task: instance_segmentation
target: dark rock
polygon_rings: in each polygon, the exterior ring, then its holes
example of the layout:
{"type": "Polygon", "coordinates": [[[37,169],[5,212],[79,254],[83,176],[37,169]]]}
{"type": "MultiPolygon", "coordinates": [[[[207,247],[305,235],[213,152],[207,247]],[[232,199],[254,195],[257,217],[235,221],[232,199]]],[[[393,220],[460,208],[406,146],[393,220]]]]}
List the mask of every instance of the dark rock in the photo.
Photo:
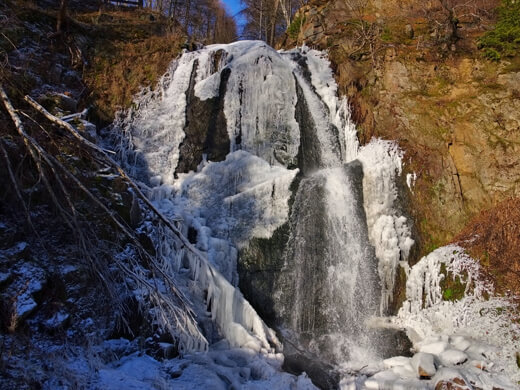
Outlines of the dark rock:
{"type": "Polygon", "coordinates": [[[203,155],[206,155],[208,160],[215,161],[223,161],[229,152],[230,144],[223,107],[227,82],[231,71],[225,68],[221,73],[221,78],[218,97],[201,101],[195,94],[194,88],[197,65],[195,65],[192,72],[189,89],[187,93],[187,101],[186,124],[184,129],[185,137],[179,148],[179,162],[175,173],[182,173],[196,170],[198,165],[202,162],[203,155]]]}
{"type": "Polygon", "coordinates": [[[138,200],[137,196],[132,192],[132,204],[130,210],[130,226],[134,228],[136,228],[141,224],[142,220],[142,215],[140,206],[138,200]]]}
{"type": "Polygon", "coordinates": [[[50,81],[58,85],[61,81],[62,74],[63,72],[63,68],[60,64],[56,63],[50,68],[49,73],[49,77],[50,81]]]}
{"type": "Polygon", "coordinates": [[[295,375],[299,375],[305,372],[309,377],[315,386],[324,390],[333,390],[339,388],[339,384],[340,376],[338,372],[334,371],[333,367],[316,359],[310,358],[300,353],[287,353],[286,351],[284,362],[282,366],[283,369],[288,372],[295,375]]]}

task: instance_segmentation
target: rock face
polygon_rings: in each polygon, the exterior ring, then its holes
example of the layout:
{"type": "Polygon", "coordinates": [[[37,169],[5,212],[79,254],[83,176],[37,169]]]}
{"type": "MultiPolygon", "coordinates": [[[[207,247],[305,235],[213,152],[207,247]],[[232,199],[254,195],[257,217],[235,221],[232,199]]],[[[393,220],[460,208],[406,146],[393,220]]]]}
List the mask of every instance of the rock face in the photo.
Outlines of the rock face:
{"type": "MultiPolygon", "coordinates": [[[[481,33],[478,25],[471,20],[461,20],[457,41],[446,44],[430,19],[432,14],[423,19],[418,1],[393,2],[368,1],[356,13],[349,9],[344,1],[311,2],[299,11],[299,16],[304,22],[296,39],[288,37],[283,44],[289,46],[302,43],[324,49],[328,48],[335,68],[340,91],[348,95],[353,109],[353,119],[358,125],[360,141],[367,142],[374,136],[397,140],[406,153],[404,171],[417,176],[410,195],[414,215],[422,240],[422,253],[450,241],[479,211],[488,209],[509,198],[520,196],[520,101],[519,97],[520,71],[518,57],[496,64],[483,59],[476,47],[476,39],[481,33]],[[356,25],[362,19],[374,38],[369,45],[356,40],[356,25]]],[[[431,12],[440,12],[436,7],[431,12]]]]}
{"type": "Polygon", "coordinates": [[[197,66],[194,67],[190,81],[190,86],[187,98],[186,123],[184,131],[186,135],[184,140],[179,149],[180,155],[176,173],[183,173],[196,170],[198,165],[202,160],[204,154],[208,160],[215,161],[220,161],[224,160],[230,148],[225,116],[223,110],[225,91],[228,79],[230,74],[229,69],[221,73],[221,78],[218,96],[204,101],[195,96],[194,85],[197,66]]]}

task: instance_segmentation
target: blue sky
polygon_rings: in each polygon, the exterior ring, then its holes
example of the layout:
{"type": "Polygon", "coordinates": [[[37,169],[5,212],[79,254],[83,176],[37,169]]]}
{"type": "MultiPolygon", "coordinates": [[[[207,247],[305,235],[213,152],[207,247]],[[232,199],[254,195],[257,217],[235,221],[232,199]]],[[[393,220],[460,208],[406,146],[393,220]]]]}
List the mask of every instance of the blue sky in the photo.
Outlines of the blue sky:
{"type": "Polygon", "coordinates": [[[238,18],[237,14],[243,7],[240,2],[240,0],[222,0],[222,1],[226,6],[228,10],[230,15],[235,16],[235,19],[238,25],[239,33],[240,35],[241,27],[245,22],[243,18],[238,18]]]}
{"type": "Polygon", "coordinates": [[[222,0],[222,1],[227,7],[231,14],[234,15],[238,13],[242,8],[242,5],[240,4],[240,0],[222,0]]]}

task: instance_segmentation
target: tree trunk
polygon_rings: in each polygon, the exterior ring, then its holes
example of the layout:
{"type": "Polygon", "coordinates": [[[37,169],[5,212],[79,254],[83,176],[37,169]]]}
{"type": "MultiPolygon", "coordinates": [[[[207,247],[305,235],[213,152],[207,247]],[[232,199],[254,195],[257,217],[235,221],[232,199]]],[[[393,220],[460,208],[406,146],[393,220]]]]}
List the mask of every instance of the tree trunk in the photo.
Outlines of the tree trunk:
{"type": "Polygon", "coordinates": [[[59,34],[62,33],[64,24],[65,24],[67,15],[66,14],[68,2],[68,0],[61,0],[60,9],[58,15],[56,28],[56,32],[59,34]]]}
{"type": "Polygon", "coordinates": [[[185,28],[187,34],[188,32],[189,24],[190,20],[190,16],[191,0],[187,0],[186,3],[185,21],[185,28]]]}

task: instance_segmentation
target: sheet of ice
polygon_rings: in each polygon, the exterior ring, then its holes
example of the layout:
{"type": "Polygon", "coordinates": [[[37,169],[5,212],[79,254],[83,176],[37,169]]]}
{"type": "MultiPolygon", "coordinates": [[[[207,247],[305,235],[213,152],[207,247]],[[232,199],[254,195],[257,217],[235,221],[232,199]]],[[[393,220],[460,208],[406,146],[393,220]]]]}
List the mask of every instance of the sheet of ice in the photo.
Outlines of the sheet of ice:
{"type": "Polygon", "coordinates": [[[405,262],[415,241],[411,237],[411,231],[406,217],[401,215],[397,206],[397,192],[396,179],[402,172],[402,153],[396,143],[379,139],[375,139],[361,148],[357,157],[363,163],[364,177],[363,183],[364,191],[364,205],[366,213],[370,239],[376,250],[376,255],[379,260],[379,274],[382,285],[381,313],[384,313],[392,296],[393,292],[397,269],[401,261],[405,262]]]}
{"type": "MultiPolygon", "coordinates": [[[[289,188],[298,170],[289,170],[280,166],[272,166],[264,160],[245,151],[237,151],[229,154],[224,162],[208,162],[200,172],[181,175],[173,187],[174,195],[171,200],[177,213],[186,220],[198,219],[200,226],[205,225],[211,229],[212,237],[229,240],[230,244],[240,247],[246,244],[252,237],[269,238],[275,230],[287,220],[289,208],[288,203],[291,193],[289,188]]],[[[204,232],[199,228],[202,242],[204,238],[204,232]]]]}
{"type": "Polygon", "coordinates": [[[186,118],[186,92],[189,88],[197,53],[186,53],[177,60],[173,61],[165,75],[161,78],[158,88],[152,91],[144,90],[135,100],[135,109],[130,110],[125,117],[121,117],[115,125],[124,131],[125,143],[120,149],[122,161],[126,169],[133,175],[145,175],[161,183],[171,184],[174,179],[174,173],[178,163],[179,155],[179,146],[185,137],[184,130],[186,118]]]}
{"type": "MultiPolygon", "coordinates": [[[[129,389],[150,390],[160,388],[167,388],[179,390],[191,390],[220,389],[225,390],[231,388],[249,390],[313,390],[317,389],[305,374],[295,376],[281,371],[283,357],[279,355],[258,355],[254,351],[246,349],[232,349],[228,347],[212,350],[204,354],[194,354],[171,360],[158,361],[147,355],[139,353],[135,353],[101,366],[98,370],[99,374],[97,379],[91,378],[92,385],[86,388],[112,390],[124,388],[129,389]]],[[[115,344],[115,348],[119,351],[119,347],[115,344]]]]}
{"type": "Polygon", "coordinates": [[[225,87],[225,99],[224,111],[226,119],[231,152],[242,149],[262,158],[271,164],[287,166],[295,166],[300,140],[299,127],[295,119],[296,89],[293,74],[293,64],[282,57],[280,53],[260,41],[240,41],[227,45],[211,45],[199,51],[200,59],[195,88],[196,95],[203,100],[217,96],[221,78],[220,74],[225,68],[231,71],[225,87]],[[217,69],[212,69],[213,59],[218,56],[219,62],[217,69]]]}

